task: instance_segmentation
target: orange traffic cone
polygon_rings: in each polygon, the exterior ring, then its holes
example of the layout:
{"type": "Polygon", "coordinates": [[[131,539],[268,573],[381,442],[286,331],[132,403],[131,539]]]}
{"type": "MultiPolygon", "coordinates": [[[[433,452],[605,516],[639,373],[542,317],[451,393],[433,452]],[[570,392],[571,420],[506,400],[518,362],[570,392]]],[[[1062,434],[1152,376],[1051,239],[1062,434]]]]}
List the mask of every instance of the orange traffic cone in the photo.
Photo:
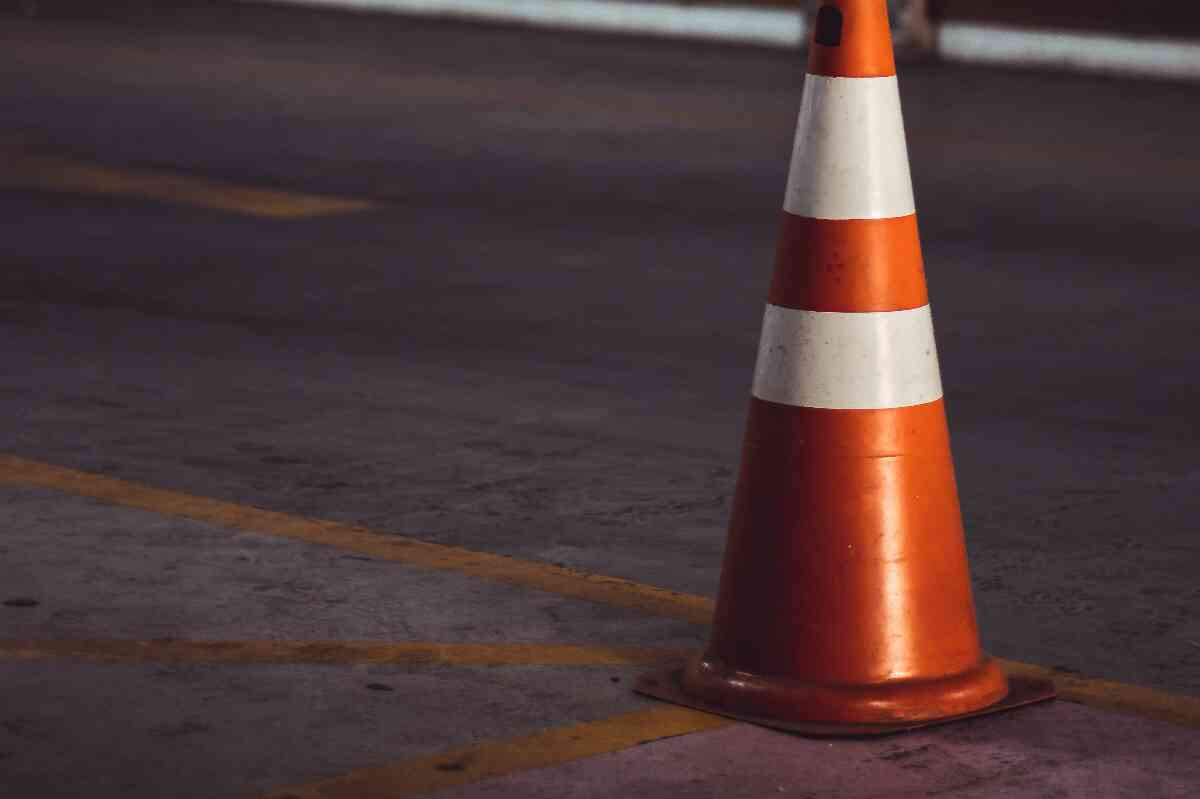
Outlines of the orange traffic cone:
{"type": "Polygon", "coordinates": [[[886,732],[1050,698],[1052,685],[1021,683],[1013,693],[1003,671],[980,649],[919,239],[885,0],[830,0],[819,10],[786,194],[780,239],[754,379],[742,461],[710,644],[678,674],[646,678],[638,688],[652,695],[782,727],[821,733],[886,732]]]}

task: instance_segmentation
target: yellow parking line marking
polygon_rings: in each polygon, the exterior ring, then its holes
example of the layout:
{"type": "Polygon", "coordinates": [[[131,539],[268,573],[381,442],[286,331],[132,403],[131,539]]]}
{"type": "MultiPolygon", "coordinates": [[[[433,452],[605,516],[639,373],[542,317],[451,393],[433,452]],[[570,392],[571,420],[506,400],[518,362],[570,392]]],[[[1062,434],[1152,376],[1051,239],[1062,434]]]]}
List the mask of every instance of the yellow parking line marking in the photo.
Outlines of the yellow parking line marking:
{"type": "MultiPolygon", "coordinates": [[[[431,543],[332,522],[315,520],[143,486],[126,481],[0,454],[0,483],[44,487],[124,506],[223,526],[344,549],[391,561],[503,582],[565,596],[636,610],[646,614],[708,625],[714,605],[710,598],[648,586],[624,579],[587,573],[546,564],[431,543]]],[[[1030,664],[1003,661],[1013,673],[1054,678],[1062,698],[1099,708],[1200,728],[1200,698],[1176,695],[1137,686],[1073,676],[1030,664]]]]}
{"type": "Polygon", "coordinates": [[[48,488],[124,506],[242,530],[335,547],[381,559],[508,583],[556,594],[640,611],[651,615],[678,619],[705,625],[711,620],[712,600],[628,581],[546,564],[426,542],[404,536],[381,533],[334,522],[309,519],[136,484],[130,482],[0,454],[0,482],[48,488]]]}
{"type": "Polygon", "coordinates": [[[486,742],[432,756],[402,760],[381,766],[355,770],[339,776],[272,791],[265,796],[271,799],[398,799],[446,789],[486,779],[560,764],[630,748],[642,743],[719,728],[733,723],[723,718],[671,705],[663,705],[602,720],[564,727],[517,738],[486,742]]]}
{"type": "Polygon", "coordinates": [[[684,658],[689,651],[674,648],[508,643],[486,644],[417,642],[323,641],[222,641],[90,639],[60,640],[0,640],[0,661],[32,661],[71,660],[114,664],[149,663],[253,665],[257,664],[386,665],[425,666],[648,666],[684,658]]]}
{"type": "Polygon", "coordinates": [[[112,167],[44,156],[20,153],[7,160],[4,169],[0,171],[0,185],[62,192],[130,196],[270,218],[289,219],[354,212],[372,207],[372,203],[348,198],[289,192],[233,184],[169,172],[112,167]]]}
{"type": "Polygon", "coordinates": [[[1145,687],[1070,674],[1040,666],[1007,660],[998,660],[1010,675],[1053,679],[1060,699],[1085,705],[1098,709],[1162,721],[1185,727],[1200,728],[1200,697],[1172,694],[1145,687]]]}

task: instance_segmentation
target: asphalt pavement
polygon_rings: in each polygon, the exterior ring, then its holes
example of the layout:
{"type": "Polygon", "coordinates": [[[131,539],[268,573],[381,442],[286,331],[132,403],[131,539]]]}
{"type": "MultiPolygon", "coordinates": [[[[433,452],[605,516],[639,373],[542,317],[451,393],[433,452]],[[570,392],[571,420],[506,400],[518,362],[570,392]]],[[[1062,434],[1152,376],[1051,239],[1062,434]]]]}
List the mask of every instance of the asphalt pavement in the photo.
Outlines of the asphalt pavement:
{"type": "MultiPolygon", "coordinates": [[[[0,16],[0,170],[37,179],[0,176],[0,453],[204,497],[595,572],[702,596],[714,594],[804,68],[802,54],[255,6],[202,4],[0,16]],[[124,173],[206,181],[215,196],[239,187],[362,200],[362,209],[277,219],[153,192],[124,173]],[[49,177],[45,163],[70,164],[77,178],[49,177]]],[[[994,655],[1200,697],[1200,480],[1196,333],[1200,91],[1196,86],[925,64],[904,67],[899,76],[982,638],[994,655]]],[[[0,607],[0,637],[337,637],[699,645],[704,627],[564,601],[531,608],[467,584],[404,573],[385,587],[361,563],[339,578],[295,546],[270,558],[193,521],[167,528],[153,516],[8,485],[0,550],[0,594],[38,599],[37,607],[0,607]],[[200,566],[171,550],[212,536],[200,566]],[[238,578],[247,561],[268,571],[238,578]]],[[[604,692],[582,700],[577,676],[546,668],[542,703],[513,700],[526,728],[639,704],[604,671],[604,692]]],[[[54,678],[17,664],[14,697],[96,680],[94,664],[54,678]]],[[[329,755],[317,773],[377,758],[374,750],[329,755]]],[[[486,676],[455,707],[513,687],[486,676]]],[[[455,741],[499,732],[448,719],[455,741]]],[[[288,679],[317,695],[322,679],[294,666],[288,679]]],[[[298,776],[267,769],[250,780],[264,788],[298,776]]],[[[433,751],[434,733],[411,733],[412,752],[433,751]]],[[[11,718],[37,718],[33,704],[11,718]]]]}

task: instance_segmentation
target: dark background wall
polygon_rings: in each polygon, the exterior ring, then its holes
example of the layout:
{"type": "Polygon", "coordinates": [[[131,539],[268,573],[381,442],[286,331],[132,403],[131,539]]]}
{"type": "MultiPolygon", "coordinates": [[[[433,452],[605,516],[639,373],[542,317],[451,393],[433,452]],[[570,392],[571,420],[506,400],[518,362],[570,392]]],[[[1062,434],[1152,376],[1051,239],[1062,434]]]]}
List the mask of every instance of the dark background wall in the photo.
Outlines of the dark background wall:
{"type": "Polygon", "coordinates": [[[1116,31],[1140,35],[1200,37],[1200,3],[1171,0],[1058,0],[1052,3],[1041,0],[930,0],[931,15],[939,21],[984,21],[1024,26],[1116,31]]]}
{"type": "MultiPolygon", "coordinates": [[[[1115,31],[1154,36],[1200,37],[1200,3],[1175,0],[1043,0],[928,0],[931,14],[936,21],[976,21],[1034,27],[1051,27],[1081,30],[1115,31]]],[[[54,16],[60,12],[87,9],[90,14],[104,13],[126,17],[131,11],[162,12],[167,9],[192,8],[227,4],[227,0],[108,0],[100,4],[93,0],[0,0],[0,9],[20,9],[31,15],[54,16]]],[[[676,0],[684,4],[695,2],[743,2],[760,5],[793,6],[811,3],[816,0],[676,0]]]]}

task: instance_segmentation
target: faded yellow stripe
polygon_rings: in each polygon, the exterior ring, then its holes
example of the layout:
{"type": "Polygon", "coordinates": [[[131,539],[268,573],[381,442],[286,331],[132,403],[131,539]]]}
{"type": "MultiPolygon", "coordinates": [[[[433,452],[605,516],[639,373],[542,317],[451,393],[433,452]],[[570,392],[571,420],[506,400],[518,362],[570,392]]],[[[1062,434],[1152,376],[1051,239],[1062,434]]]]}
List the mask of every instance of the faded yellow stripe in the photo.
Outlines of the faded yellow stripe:
{"type": "Polygon", "coordinates": [[[275,790],[266,795],[272,799],[398,799],[446,789],[486,779],[560,764],[625,749],[651,741],[720,728],[732,722],[723,718],[672,705],[663,705],[607,719],[560,728],[518,738],[486,742],[432,756],[399,761],[382,766],[352,771],[343,775],[306,784],[275,790]]]}
{"type": "Polygon", "coordinates": [[[104,663],[226,664],[237,665],[298,663],[339,665],[570,666],[602,666],[653,665],[685,657],[688,650],[648,647],[619,647],[551,644],[475,644],[412,642],[396,643],[353,641],[221,641],[77,639],[73,640],[0,640],[0,660],[41,661],[62,659],[104,663]]]}
{"type": "Polygon", "coordinates": [[[171,203],[209,208],[271,218],[300,218],[352,212],[373,207],[370,202],[345,198],[279,191],[233,184],[167,172],[118,168],[35,155],[19,154],[13,156],[0,171],[0,185],[25,187],[62,192],[133,196],[171,203]]]}
{"type": "Polygon", "coordinates": [[[120,505],[227,527],[335,547],[387,560],[508,583],[561,595],[637,610],[651,615],[680,619],[700,625],[711,621],[712,603],[710,599],[640,584],[630,581],[546,564],[426,542],[399,535],[385,534],[335,522],[315,520],[149,487],[125,481],[0,454],[0,482],[49,488],[120,505]]]}
{"type": "Polygon", "coordinates": [[[1171,694],[1145,687],[1068,674],[1044,667],[1020,662],[997,659],[1010,675],[1050,679],[1054,681],[1059,698],[1099,709],[1163,721],[1186,727],[1200,728],[1200,697],[1171,694]]]}

